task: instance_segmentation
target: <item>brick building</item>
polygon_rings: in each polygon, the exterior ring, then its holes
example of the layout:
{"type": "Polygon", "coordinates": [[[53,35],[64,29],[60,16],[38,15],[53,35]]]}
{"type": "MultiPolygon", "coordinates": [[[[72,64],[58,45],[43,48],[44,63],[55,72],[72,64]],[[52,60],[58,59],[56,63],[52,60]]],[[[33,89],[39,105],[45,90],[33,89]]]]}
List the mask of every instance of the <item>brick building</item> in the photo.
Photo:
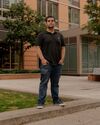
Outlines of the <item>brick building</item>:
{"type": "MultiPolygon", "coordinates": [[[[41,15],[45,16],[49,15],[53,15],[56,19],[56,28],[60,30],[64,36],[66,44],[66,53],[65,62],[63,68],[63,74],[70,74],[79,75],[86,74],[89,72],[91,72],[94,66],[99,67],[100,67],[100,46],[97,46],[93,44],[87,36],[87,31],[83,31],[81,28],[87,23],[88,17],[85,13],[84,15],[84,5],[86,4],[86,0],[24,0],[25,3],[30,6],[33,10],[37,10],[41,15]]],[[[14,50],[11,50],[11,48],[6,48],[4,44],[3,46],[2,40],[5,35],[3,35],[7,32],[0,26],[0,53],[3,53],[1,54],[0,55],[0,68],[17,68],[18,64],[18,56],[14,50]],[[12,53],[12,57],[9,56],[9,53],[12,53]],[[8,63],[7,61],[8,58],[8,63]]],[[[24,69],[38,69],[38,60],[37,56],[36,49],[37,48],[33,47],[32,48],[26,51],[24,55],[24,69]]],[[[19,1],[20,0],[0,0],[0,19],[3,19],[4,17],[4,12],[8,10],[8,6],[12,4],[10,3],[15,3],[19,1]]]]}

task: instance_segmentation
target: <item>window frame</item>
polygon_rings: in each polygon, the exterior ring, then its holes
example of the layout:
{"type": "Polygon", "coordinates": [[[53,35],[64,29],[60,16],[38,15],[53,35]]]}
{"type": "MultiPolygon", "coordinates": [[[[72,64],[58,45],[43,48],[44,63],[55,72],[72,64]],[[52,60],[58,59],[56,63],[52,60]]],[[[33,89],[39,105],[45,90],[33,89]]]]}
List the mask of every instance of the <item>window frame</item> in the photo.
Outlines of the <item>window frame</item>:
{"type": "Polygon", "coordinates": [[[80,0],[75,1],[77,0],[69,0],[69,4],[77,7],[80,7],[80,0]]]}
{"type": "Polygon", "coordinates": [[[58,18],[59,12],[58,11],[59,5],[57,1],[56,2],[52,1],[48,0],[50,1],[46,0],[45,0],[46,4],[45,9],[45,15],[43,15],[43,9],[42,11],[43,6],[42,8],[43,2],[42,1],[44,0],[37,0],[37,10],[39,13],[41,15],[45,17],[49,15],[54,16],[56,21],[56,25],[58,28],[58,18]],[[56,16],[55,18],[54,11],[54,5],[58,6],[57,7],[56,16]],[[49,6],[51,2],[51,10],[52,8],[51,13],[50,15],[49,11],[49,6]]]}
{"type": "MultiPolygon", "coordinates": [[[[4,1],[2,0],[0,1],[1,3],[1,7],[0,8],[1,14],[0,15],[0,19],[4,18],[6,16],[3,16],[6,11],[9,11],[9,7],[7,8],[4,8],[4,1]]],[[[9,1],[9,5],[7,6],[10,6],[12,3],[17,3],[19,1],[17,0],[13,0],[15,1],[11,3],[11,2],[12,1],[8,0],[9,1]]]]}
{"type": "Polygon", "coordinates": [[[68,10],[69,14],[68,12],[69,18],[69,28],[72,24],[72,27],[79,27],[80,25],[80,9],[79,9],[69,6],[68,10]],[[77,13],[77,18],[75,15],[77,13]],[[78,12],[76,12],[76,11],[77,11],[78,12]]]}

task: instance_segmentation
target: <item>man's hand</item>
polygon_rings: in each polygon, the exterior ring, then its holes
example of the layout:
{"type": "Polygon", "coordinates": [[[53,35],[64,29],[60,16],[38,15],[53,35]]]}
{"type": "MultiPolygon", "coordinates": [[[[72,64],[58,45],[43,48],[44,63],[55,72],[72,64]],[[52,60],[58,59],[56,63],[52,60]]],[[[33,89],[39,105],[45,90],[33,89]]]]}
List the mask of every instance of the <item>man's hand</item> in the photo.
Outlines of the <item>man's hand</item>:
{"type": "Polygon", "coordinates": [[[43,65],[47,65],[49,63],[44,57],[42,60],[41,58],[41,62],[43,65]]]}
{"type": "Polygon", "coordinates": [[[64,64],[64,60],[62,58],[59,62],[59,64],[63,65],[64,64]]]}
{"type": "Polygon", "coordinates": [[[64,63],[65,51],[65,47],[66,46],[62,47],[61,52],[61,58],[59,62],[59,64],[63,65],[64,63]]]}
{"type": "Polygon", "coordinates": [[[43,55],[40,47],[38,45],[37,49],[37,53],[39,58],[40,58],[41,62],[43,65],[47,65],[49,62],[45,59],[43,55]]]}

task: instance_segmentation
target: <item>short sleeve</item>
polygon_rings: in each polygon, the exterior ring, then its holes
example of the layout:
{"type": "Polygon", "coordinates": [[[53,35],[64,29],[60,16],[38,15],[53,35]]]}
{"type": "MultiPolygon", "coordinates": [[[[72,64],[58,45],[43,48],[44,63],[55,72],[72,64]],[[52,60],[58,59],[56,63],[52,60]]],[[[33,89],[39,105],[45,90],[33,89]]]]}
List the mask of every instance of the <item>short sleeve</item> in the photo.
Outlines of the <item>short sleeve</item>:
{"type": "Polygon", "coordinates": [[[61,33],[61,46],[65,46],[65,43],[63,35],[61,33]]]}
{"type": "Polygon", "coordinates": [[[41,46],[43,39],[43,34],[41,33],[39,34],[38,35],[36,41],[36,46],[41,46]]]}

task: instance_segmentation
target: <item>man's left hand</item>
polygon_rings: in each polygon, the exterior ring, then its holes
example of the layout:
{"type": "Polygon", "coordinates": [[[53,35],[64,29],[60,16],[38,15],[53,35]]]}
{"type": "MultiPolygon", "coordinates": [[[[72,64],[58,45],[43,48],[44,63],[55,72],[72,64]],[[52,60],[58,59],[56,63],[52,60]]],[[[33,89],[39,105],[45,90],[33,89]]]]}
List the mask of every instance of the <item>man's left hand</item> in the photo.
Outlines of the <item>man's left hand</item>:
{"type": "Polygon", "coordinates": [[[64,64],[64,60],[62,58],[59,62],[59,64],[63,65],[64,64]]]}

